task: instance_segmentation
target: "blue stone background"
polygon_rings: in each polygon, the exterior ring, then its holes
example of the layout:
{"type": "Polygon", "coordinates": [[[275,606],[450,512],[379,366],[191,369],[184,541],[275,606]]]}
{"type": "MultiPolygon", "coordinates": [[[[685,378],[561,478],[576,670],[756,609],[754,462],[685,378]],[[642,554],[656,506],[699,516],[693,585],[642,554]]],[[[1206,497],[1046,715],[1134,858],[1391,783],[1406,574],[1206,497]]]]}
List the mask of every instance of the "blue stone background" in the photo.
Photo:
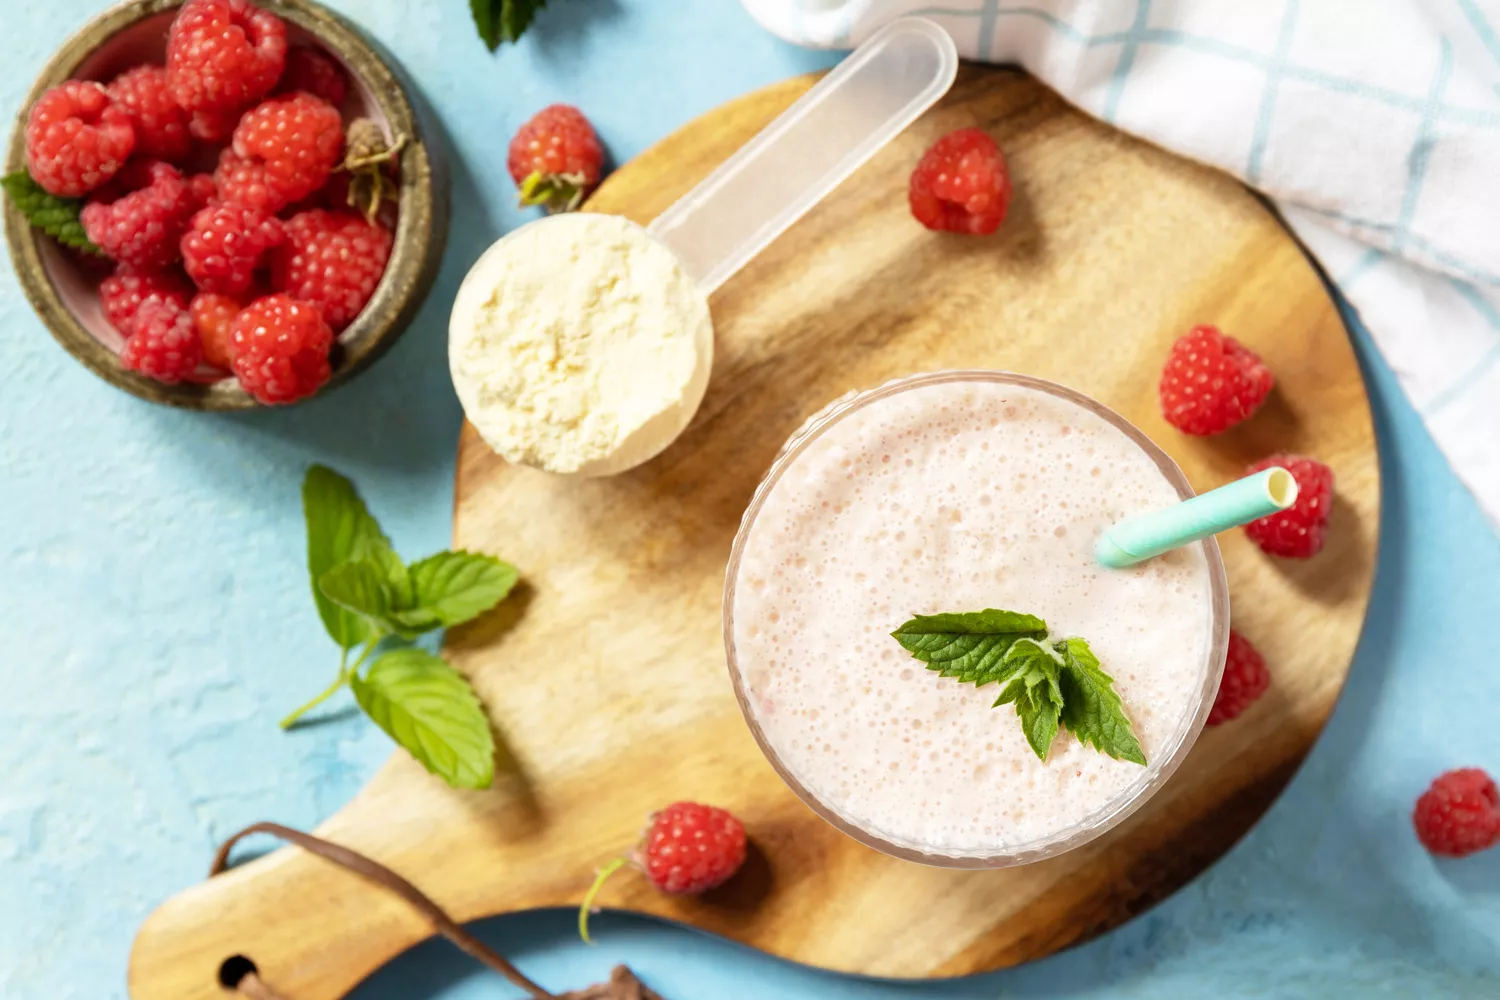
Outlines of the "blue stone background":
{"type": "MultiPolygon", "coordinates": [[[[239,826],[265,817],[308,828],[346,802],[390,752],[384,736],[355,716],[284,736],[274,720],[329,679],[335,660],[305,590],[298,484],[308,463],[322,460],[353,476],[403,552],[415,556],[447,545],[458,407],[446,378],[445,308],[465,268],[495,236],[521,222],[503,166],[506,140],[530,112],[557,99],[585,107],[620,162],[722,100],[831,60],[783,45],[757,29],[735,0],[556,0],[521,46],[490,56],[474,37],[464,0],[333,0],[395,53],[424,88],[454,143],[456,213],[448,258],[427,310],[396,349],[353,385],[293,411],[217,416],[158,409],[113,390],[70,360],[36,322],[8,267],[0,267],[0,659],[0,998],[122,999],[126,958],[135,927],[155,904],[200,878],[216,843],[239,826]]],[[[1349,317],[1371,386],[1385,475],[1382,551],[1370,617],[1343,702],[1307,764],[1263,822],[1219,864],[1152,912],[1086,946],[1018,970],[933,984],[874,982],[795,967],[685,929],[645,919],[603,916],[597,948],[577,945],[568,913],[526,914],[486,922],[479,929],[545,984],[579,987],[625,959],[670,999],[795,998],[1500,997],[1500,850],[1461,861],[1434,861],[1416,845],[1407,820],[1411,802],[1436,772],[1465,763],[1500,771],[1500,676],[1493,637],[1500,610],[1500,543],[1436,452],[1355,318],[1349,317]]],[[[14,111],[53,48],[105,3],[100,0],[21,0],[0,36],[0,109],[14,111]]],[[[507,986],[440,941],[402,957],[358,990],[360,1000],[452,1000],[512,996],[507,986]]]]}

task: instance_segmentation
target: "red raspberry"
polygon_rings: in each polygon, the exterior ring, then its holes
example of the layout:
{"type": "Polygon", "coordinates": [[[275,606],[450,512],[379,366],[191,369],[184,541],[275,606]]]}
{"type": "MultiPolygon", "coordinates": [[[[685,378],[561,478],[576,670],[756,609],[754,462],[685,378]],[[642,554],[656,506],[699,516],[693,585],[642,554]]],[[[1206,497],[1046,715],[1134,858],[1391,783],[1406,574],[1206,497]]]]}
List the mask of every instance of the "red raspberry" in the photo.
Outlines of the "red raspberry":
{"type": "Polygon", "coordinates": [[[932,230],[985,235],[995,232],[1004,220],[1012,197],[1012,188],[1005,159],[996,142],[985,132],[975,127],[952,132],[940,138],[924,154],[911,176],[909,187],[909,203],[912,214],[923,226],[932,230]]]}
{"type": "Polygon", "coordinates": [[[192,113],[189,123],[189,132],[192,137],[206,144],[215,145],[226,143],[231,139],[233,133],[246,109],[238,108],[228,112],[212,112],[200,111],[192,113]]]}
{"type": "Polygon", "coordinates": [[[349,81],[347,74],[339,62],[324,51],[305,46],[291,48],[287,55],[285,70],[274,93],[286,94],[302,91],[318,97],[335,107],[342,105],[348,93],[349,81]]]}
{"type": "Polygon", "coordinates": [[[204,292],[191,299],[190,311],[202,345],[204,358],[210,365],[228,371],[232,366],[232,325],[235,318],[244,308],[245,303],[238,298],[225,295],[204,292]]]}
{"type": "Polygon", "coordinates": [[[592,125],[578,109],[567,105],[555,104],[543,109],[521,127],[510,142],[507,167],[520,190],[522,205],[545,205],[551,211],[565,211],[575,209],[600,180],[604,155],[592,125]]]}
{"type": "Polygon", "coordinates": [[[146,303],[166,303],[185,310],[193,295],[193,288],[177,270],[137,271],[123,267],[113,275],[104,279],[99,286],[101,304],[108,321],[127,338],[136,332],[136,315],[146,303]]]}
{"type": "Polygon", "coordinates": [[[233,201],[271,213],[283,207],[279,195],[272,191],[265,168],[262,164],[250,162],[236,155],[231,147],[222,151],[213,177],[219,196],[228,201],[233,201]]]}
{"type": "Polygon", "coordinates": [[[1310,558],[1322,550],[1332,509],[1334,477],[1331,468],[1315,459],[1295,455],[1279,454],[1256,463],[1246,470],[1247,476],[1278,465],[1290,471],[1298,485],[1298,496],[1292,507],[1249,523],[1245,527],[1246,535],[1268,554],[1290,558],[1310,558]]]}
{"type": "Polygon", "coordinates": [[[144,303],[136,314],[135,331],[126,342],[120,356],[122,366],[160,382],[174,384],[193,375],[202,359],[202,347],[189,312],[172,302],[154,301],[144,303]]]}
{"type": "Polygon", "coordinates": [[[1431,853],[1450,856],[1464,856],[1500,844],[1500,791],[1493,780],[1481,769],[1464,768],[1446,772],[1438,777],[1416,802],[1412,819],[1419,840],[1431,853]]]}
{"type": "Polygon", "coordinates": [[[195,206],[195,212],[207,206],[218,198],[217,189],[212,174],[194,174],[187,178],[193,202],[195,206]]]}
{"type": "Polygon", "coordinates": [[[143,65],[127,71],[116,77],[106,88],[110,98],[128,112],[135,132],[137,154],[174,163],[181,163],[191,153],[192,139],[188,132],[188,115],[175,101],[169,88],[165,68],[143,65]]]}
{"type": "Polygon", "coordinates": [[[651,816],[641,843],[630,858],[621,857],[602,868],[581,904],[579,916],[579,930],[584,942],[590,941],[587,924],[593,901],[604,882],[625,864],[632,864],[644,873],[658,890],[673,895],[694,895],[713,889],[731,878],[744,863],[747,853],[747,837],[742,823],[725,809],[684,801],[672,804],[651,816]]]}
{"type": "Polygon", "coordinates": [[[1247,419],[1261,406],[1275,384],[1274,376],[1257,355],[1212,326],[1197,326],[1176,341],[1170,351],[1159,385],[1159,394],[1164,416],[1168,423],[1187,434],[1201,436],[1220,433],[1247,419]]]}
{"type": "Polygon", "coordinates": [[[1272,681],[1263,656],[1242,636],[1231,628],[1225,668],[1218,692],[1206,722],[1209,726],[1215,726],[1236,718],[1265,693],[1272,681]]]}
{"type": "Polygon", "coordinates": [[[204,112],[220,117],[253,104],[272,89],[284,69],[287,50],[287,29],[281,19],[242,0],[187,0],[173,24],[168,37],[166,64],[169,83],[178,104],[189,112],[204,112]]]}
{"type": "Polygon", "coordinates": [[[653,815],[641,849],[640,865],[657,889],[670,894],[697,894],[718,886],[737,872],[746,858],[746,834],[739,820],[724,809],[690,802],[678,802],[653,815]]]}
{"type": "Polygon", "coordinates": [[[329,357],[334,337],[319,308],[278,293],[258,299],[237,315],[231,326],[232,336],[230,350],[233,371],[247,392],[259,401],[269,405],[286,404],[311,396],[329,380],[331,373],[329,357]]]}
{"type": "Polygon", "coordinates": [[[340,331],[353,322],[371,298],[385,270],[392,246],[392,234],[378,223],[369,223],[360,215],[347,211],[313,210],[296,215],[286,223],[287,241],[272,257],[272,288],[321,307],[332,330],[340,331]]]}
{"type": "Polygon", "coordinates": [[[179,243],[196,207],[191,188],[178,169],[162,161],[136,161],[120,178],[121,184],[99,192],[82,210],[80,218],[86,234],[108,256],[124,264],[143,269],[166,267],[179,257],[179,243]]]}
{"type": "Polygon", "coordinates": [[[327,181],[334,167],[339,163],[343,142],[343,123],[338,111],[325,101],[304,92],[268,100],[243,116],[233,135],[233,157],[227,169],[223,158],[219,166],[226,176],[216,176],[224,197],[234,197],[228,184],[262,186],[267,210],[276,211],[319,190],[327,181]],[[235,180],[236,173],[243,173],[244,181],[235,180]]]}
{"type": "Polygon", "coordinates": [[[202,291],[239,295],[249,290],[267,254],[284,240],[286,231],[281,221],[258,210],[235,202],[217,202],[197,213],[181,243],[184,265],[188,274],[202,291]]]}
{"type": "Polygon", "coordinates": [[[32,178],[49,193],[64,198],[79,198],[100,187],[122,168],[134,150],[137,140],[128,110],[115,104],[100,84],[86,81],[69,81],[44,93],[30,111],[25,132],[27,164],[32,178]]]}

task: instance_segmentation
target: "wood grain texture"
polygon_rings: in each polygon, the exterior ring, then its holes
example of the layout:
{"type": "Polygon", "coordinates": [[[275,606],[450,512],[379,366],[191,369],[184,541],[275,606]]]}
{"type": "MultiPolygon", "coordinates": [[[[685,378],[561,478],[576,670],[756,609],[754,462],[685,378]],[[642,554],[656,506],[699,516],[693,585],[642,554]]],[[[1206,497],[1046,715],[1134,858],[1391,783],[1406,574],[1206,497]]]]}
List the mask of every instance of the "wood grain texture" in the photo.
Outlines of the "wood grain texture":
{"type": "MultiPolygon", "coordinates": [[[[478,685],[504,740],[500,781],[485,794],[449,791],[400,754],[319,833],[375,857],[414,880],[461,920],[532,907],[576,904],[596,867],[633,841],[647,812],[675,798],[705,798],[744,818],[756,848],[743,875],[701,900],[670,900],[625,875],[605,888],[603,905],[671,917],[813,966],[884,976],[948,977],[1041,958],[1126,921],[1201,871],[1255,823],[1295,770],[1329,715],[1355,649],[1374,569],[1379,493],[1374,435],[1359,370],[1337,313],[1313,266],[1264,205],[1231,179],[1128,138],[1075,112],[1040,84],[1014,71],[967,68],[949,97],[713,296],[719,349],[708,399],[684,437],[655,462],[613,479],[577,482],[505,465],[466,427],[460,443],[455,544],[502,554],[523,568],[526,586],[492,615],[450,635],[448,652],[478,685]],[[732,535],[758,480],[787,436],[832,397],[914,371],[965,367],[1006,368],[1060,380],[1118,408],[1173,454],[1199,489],[1219,485],[1275,449],[1316,453],[1337,471],[1338,501],[1327,551],[1304,564],[1266,559],[1236,531],[1222,540],[1237,625],[1263,649],[1275,677],[1271,692],[1236,723],[1207,731],[1168,786],[1126,823],[1087,847],[1033,866],[989,872],[940,871],[887,858],[844,837],[815,817],[778,780],[750,737],[731,692],[720,640],[720,592],[732,535]],[[1198,322],[1216,322],[1261,352],[1281,380],[1268,406],[1248,424],[1213,440],[1187,440],[1161,422],[1154,387],[1169,340],[1198,322]],[[907,216],[905,180],[920,151],[941,132],[969,124],[988,128],[1007,149],[1017,188],[1011,219],[993,240],[926,233],[907,216]]],[[[298,1000],[332,1000],[430,930],[399,903],[306,855],[283,850],[185,892],[150,917],[135,945],[130,980],[134,1000],[218,998],[213,974],[226,956],[249,955],[270,983],[298,1000]]],[[[620,170],[596,195],[592,207],[648,221],[811,85],[799,78],[743,98],[692,124],[620,170]]]]}

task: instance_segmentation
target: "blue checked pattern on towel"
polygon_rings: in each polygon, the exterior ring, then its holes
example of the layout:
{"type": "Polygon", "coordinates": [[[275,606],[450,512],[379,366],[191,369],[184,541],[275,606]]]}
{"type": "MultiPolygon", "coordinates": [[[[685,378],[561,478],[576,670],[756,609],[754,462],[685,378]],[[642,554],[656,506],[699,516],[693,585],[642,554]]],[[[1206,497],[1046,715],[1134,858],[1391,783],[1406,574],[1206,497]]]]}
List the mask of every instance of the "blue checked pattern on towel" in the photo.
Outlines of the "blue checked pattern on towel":
{"type": "Polygon", "coordinates": [[[1020,63],[1087,112],[1155,143],[1227,170],[1266,193],[1357,310],[1454,469],[1472,489],[1494,524],[1500,524],[1500,0],[954,0],[936,4],[905,0],[743,0],[752,15],[771,31],[798,44],[847,49],[892,16],[920,13],[946,27],[968,59],[1020,63]]]}

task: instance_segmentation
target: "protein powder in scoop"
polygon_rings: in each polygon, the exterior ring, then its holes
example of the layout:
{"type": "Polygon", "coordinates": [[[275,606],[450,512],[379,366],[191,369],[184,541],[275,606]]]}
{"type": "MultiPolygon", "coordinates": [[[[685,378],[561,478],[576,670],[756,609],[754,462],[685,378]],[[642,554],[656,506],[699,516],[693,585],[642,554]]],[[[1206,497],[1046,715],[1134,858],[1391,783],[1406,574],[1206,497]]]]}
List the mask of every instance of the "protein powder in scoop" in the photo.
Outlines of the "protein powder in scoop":
{"type": "Polygon", "coordinates": [[[497,242],[473,267],[459,291],[450,320],[449,358],[453,381],[467,417],[491,447],[507,460],[557,473],[596,476],[619,473],[651,459],[669,445],[689,423],[706,390],[713,355],[713,328],[706,297],[682,268],[673,253],[636,224],[616,216],[580,213],[557,215],[524,226],[497,242]]]}

